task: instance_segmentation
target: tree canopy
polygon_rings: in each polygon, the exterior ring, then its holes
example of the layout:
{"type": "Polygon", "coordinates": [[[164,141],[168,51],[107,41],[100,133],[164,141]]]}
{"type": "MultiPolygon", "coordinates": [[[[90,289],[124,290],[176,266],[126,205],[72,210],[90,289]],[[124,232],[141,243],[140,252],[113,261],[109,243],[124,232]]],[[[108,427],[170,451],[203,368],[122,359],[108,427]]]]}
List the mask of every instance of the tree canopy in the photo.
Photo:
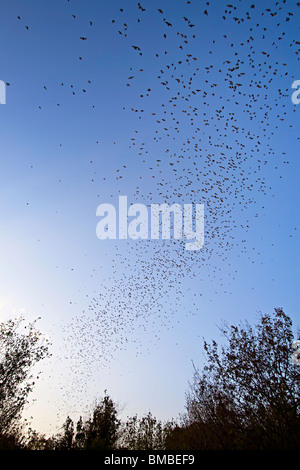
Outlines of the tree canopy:
{"type": "Polygon", "coordinates": [[[292,362],[292,348],[293,336],[291,319],[280,309],[275,309],[274,315],[262,314],[257,324],[253,327],[248,323],[236,325],[222,324],[221,331],[227,343],[219,348],[215,340],[210,343],[203,341],[207,362],[201,371],[194,366],[194,375],[187,394],[185,422],[183,428],[176,430],[178,445],[199,449],[215,448],[220,449],[254,449],[300,448],[300,398],[299,394],[300,384],[299,366],[292,362]]]}
{"type": "Polygon", "coordinates": [[[35,326],[36,320],[32,323],[23,326],[25,319],[21,317],[14,320],[11,319],[6,322],[0,323],[0,438],[4,439],[5,436],[12,436],[25,404],[39,374],[33,374],[33,366],[44,358],[50,355],[49,350],[49,343],[35,326]]]}

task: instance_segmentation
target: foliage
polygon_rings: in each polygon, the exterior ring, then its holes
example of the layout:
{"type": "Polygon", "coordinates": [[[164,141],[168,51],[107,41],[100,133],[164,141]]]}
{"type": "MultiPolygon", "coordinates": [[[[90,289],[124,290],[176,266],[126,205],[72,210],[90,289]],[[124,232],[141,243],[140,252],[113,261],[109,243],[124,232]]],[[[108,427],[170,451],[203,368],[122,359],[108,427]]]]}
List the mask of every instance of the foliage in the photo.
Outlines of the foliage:
{"type": "Polygon", "coordinates": [[[0,324],[0,437],[3,442],[8,439],[10,443],[17,437],[17,424],[21,416],[22,411],[28,399],[28,394],[32,391],[36,378],[32,372],[33,366],[41,360],[49,355],[48,342],[35,327],[35,322],[25,326],[21,332],[21,326],[25,319],[21,317],[15,320],[9,320],[0,324]]]}
{"type": "Polygon", "coordinates": [[[121,422],[117,417],[118,413],[115,402],[105,393],[104,398],[98,403],[96,405],[94,409],[92,418],[85,423],[85,448],[103,450],[113,449],[118,437],[118,432],[121,422]]]}
{"type": "Polygon", "coordinates": [[[130,450],[161,450],[165,449],[165,440],[168,433],[173,426],[171,422],[164,425],[150,413],[139,419],[136,415],[132,417],[128,418],[124,426],[121,441],[121,447],[130,450]]]}
{"type": "Polygon", "coordinates": [[[194,376],[187,397],[186,407],[187,411],[182,427],[175,432],[168,444],[180,448],[186,445],[190,449],[283,449],[300,448],[300,403],[299,389],[300,385],[299,366],[292,363],[292,352],[291,345],[293,338],[291,319],[280,309],[275,309],[274,315],[261,315],[260,320],[254,328],[248,324],[235,326],[222,325],[221,330],[227,341],[226,345],[220,348],[214,340],[211,344],[204,342],[204,348],[207,358],[207,362],[202,371],[194,368],[194,376]]]}
{"type": "Polygon", "coordinates": [[[31,430],[30,436],[28,438],[28,442],[27,447],[34,450],[105,450],[114,449],[119,436],[119,428],[121,423],[118,417],[118,412],[116,404],[105,391],[104,397],[95,403],[91,418],[84,421],[81,416],[75,426],[73,420],[68,416],[62,427],[61,433],[48,439],[31,430]]]}

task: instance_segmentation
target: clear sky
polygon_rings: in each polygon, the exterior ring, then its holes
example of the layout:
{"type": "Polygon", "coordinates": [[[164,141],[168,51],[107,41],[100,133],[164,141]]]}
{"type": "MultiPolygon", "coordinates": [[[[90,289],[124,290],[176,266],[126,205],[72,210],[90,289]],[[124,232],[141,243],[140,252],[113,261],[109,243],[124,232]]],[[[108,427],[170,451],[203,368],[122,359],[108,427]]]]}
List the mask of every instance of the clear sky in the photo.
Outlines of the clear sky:
{"type": "Polygon", "coordinates": [[[299,1],[216,0],[212,1],[160,0],[125,1],[67,0],[2,0],[0,17],[1,63],[0,79],[6,83],[6,104],[0,104],[1,136],[0,236],[1,240],[0,317],[4,320],[22,313],[28,321],[40,317],[39,327],[52,340],[52,358],[40,364],[42,373],[25,416],[33,416],[33,425],[42,432],[55,432],[68,413],[76,419],[106,390],[122,406],[122,416],[151,412],[161,420],[176,418],[183,410],[188,381],[192,378],[192,361],[199,366],[203,363],[202,338],[221,340],[217,327],[221,322],[257,321],[258,315],[282,306],[297,328],[299,317],[299,127],[300,105],[292,104],[292,81],[299,79],[299,1]],[[119,195],[127,195],[129,203],[205,204],[205,245],[200,251],[185,251],[185,240],[99,240],[96,235],[96,208],[103,203],[118,205],[119,195]]]}

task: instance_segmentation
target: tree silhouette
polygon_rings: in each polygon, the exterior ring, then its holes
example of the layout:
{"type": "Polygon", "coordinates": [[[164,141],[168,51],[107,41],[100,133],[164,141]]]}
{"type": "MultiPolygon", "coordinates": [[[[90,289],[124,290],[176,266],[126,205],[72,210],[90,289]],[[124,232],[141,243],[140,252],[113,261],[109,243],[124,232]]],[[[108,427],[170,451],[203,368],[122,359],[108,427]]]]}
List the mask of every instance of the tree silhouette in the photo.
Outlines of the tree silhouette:
{"type": "Polygon", "coordinates": [[[21,317],[14,320],[9,320],[0,324],[0,439],[3,445],[4,442],[11,442],[13,436],[17,431],[17,424],[21,416],[22,411],[29,395],[38,376],[35,377],[32,371],[33,366],[42,359],[49,356],[48,342],[35,327],[35,322],[29,324],[24,326],[23,330],[20,329],[25,319],[21,317]]]}
{"type": "Polygon", "coordinates": [[[182,426],[175,429],[168,441],[167,446],[175,448],[202,449],[295,449],[300,447],[300,426],[299,365],[293,364],[292,359],[293,350],[291,346],[293,339],[291,319],[280,309],[275,309],[274,315],[261,315],[259,322],[254,328],[248,324],[235,326],[223,324],[221,330],[227,341],[226,345],[220,348],[214,340],[211,344],[204,342],[204,349],[208,360],[202,371],[194,367],[194,376],[187,395],[186,410],[182,426]]]}
{"type": "Polygon", "coordinates": [[[84,425],[82,417],[80,417],[76,425],[76,431],[74,444],[74,448],[77,449],[82,449],[84,446],[85,436],[85,432],[84,425]]]}
{"type": "Polygon", "coordinates": [[[151,411],[148,414],[139,419],[136,415],[127,419],[123,429],[120,446],[123,448],[130,450],[161,450],[165,449],[165,441],[169,431],[173,428],[173,422],[167,422],[164,426],[161,421],[152,416],[151,411]]]}
{"type": "Polygon", "coordinates": [[[63,425],[63,434],[59,440],[58,441],[57,445],[57,449],[64,450],[71,450],[74,446],[73,440],[74,438],[74,424],[71,418],[68,416],[64,424],[63,425]]]}
{"type": "Polygon", "coordinates": [[[93,411],[92,418],[87,421],[84,426],[84,434],[85,432],[84,445],[85,449],[109,450],[114,448],[118,437],[118,432],[121,422],[118,418],[118,411],[115,403],[105,391],[105,395],[95,406],[93,411]]]}
{"type": "Polygon", "coordinates": [[[118,412],[116,404],[105,391],[105,396],[96,402],[93,409],[91,418],[84,420],[81,416],[74,427],[73,420],[68,415],[62,427],[62,432],[58,434],[48,438],[41,434],[37,433],[31,429],[28,437],[26,447],[32,450],[58,450],[62,451],[79,450],[111,450],[117,448],[117,441],[119,437],[119,430],[121,422],[118,418],[118,412]]]}

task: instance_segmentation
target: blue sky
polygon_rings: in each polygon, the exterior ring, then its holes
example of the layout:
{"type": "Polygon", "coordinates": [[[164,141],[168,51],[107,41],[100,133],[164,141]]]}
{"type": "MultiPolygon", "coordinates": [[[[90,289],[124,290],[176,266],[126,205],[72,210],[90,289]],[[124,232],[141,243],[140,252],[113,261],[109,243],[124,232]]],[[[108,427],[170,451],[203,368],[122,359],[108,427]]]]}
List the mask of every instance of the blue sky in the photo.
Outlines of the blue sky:
{"type": "Polygon", "coordinates": [[[299,105],[292,104],[292,81],[299,79],[299,7],[295,1],[240,2],[152,1],[139,2],[54,0],[50,2],[3,1],[0,20],[1,78],[6,84],[7,103],[0,106],[1,131],[0,252],[2,265],[0,288],[0,315],[3,320],[21,313],[29,320],[40,317],[40,329],[52,339],[52,358],[40,366],[44,370],[25,415],[32,415],[36,429],[53,433],[69,412],[75,418],[107,390],[123,409],[122,416],[151,411],[160,419],[176,418],[184,408],[185,391],[192,376],[192,359],[199,367],[203,362],[201,338],[219,338],[217,326],[222,320],[255,322],[260,314],[281,306],[297,326],[299,310],[298,280],[299,276],[298,224],[299,220],[299,105]],[[203,250],[187,253],[183,241],[141,240],[99,240],[96,235],[96,208],[103,203],[118,204],[118,195],[127,195],[129,203],[202,203],[205,207],[205,242],[203,250]]]}

